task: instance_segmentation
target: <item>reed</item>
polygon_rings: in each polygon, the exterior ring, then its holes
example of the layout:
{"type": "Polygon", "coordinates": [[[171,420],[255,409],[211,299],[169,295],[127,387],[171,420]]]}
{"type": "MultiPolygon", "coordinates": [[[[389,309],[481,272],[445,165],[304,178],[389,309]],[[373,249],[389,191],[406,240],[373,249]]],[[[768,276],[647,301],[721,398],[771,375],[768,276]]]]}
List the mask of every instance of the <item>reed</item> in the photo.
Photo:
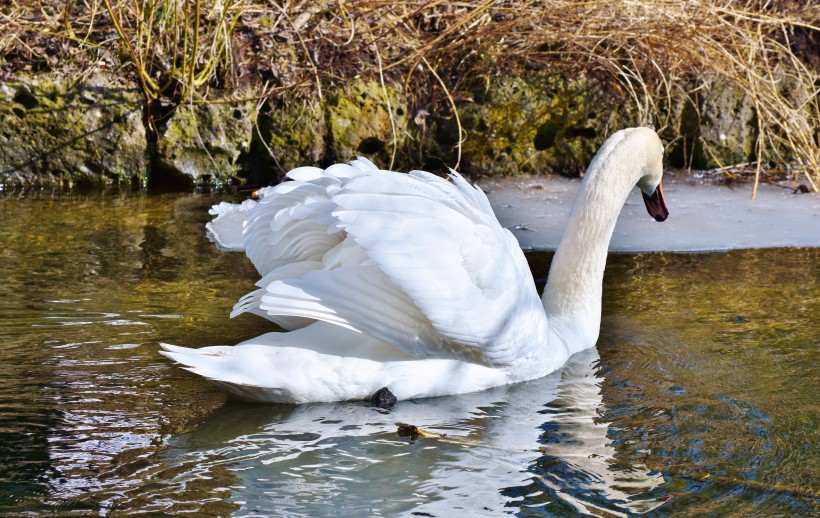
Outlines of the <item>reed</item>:
{"type": "Polygon", "coordinates": [[[766,163],[783,162],[804,175],[813,190],[820,186],[820,59],[815,51],[820,41],[820,12],[811,2],[751,0],[480,0],[474,1],[414,0],[280,1],[90,0],[68,3],[46,0],[14,4],[0,15],[12,29],[0,36],[0,64],[9,71],[27,64],[53,69],[55,56],[88,67],[104,62],[138,78],[147,98],[174,103],[212,100],[211,87],[232,90],[250,85],[261,98],[274,88],[296,95],[320,95],[354,77],[365,76],[406,86],[405,90],[451,106],[453,111],[474,82],[535,70],[570,77],[585,77],[631,105],[641,121],[653,121],[662,133],[675,138],[670,125],[676,99],[719,84],[730,84],[744,92],[756,107],[758,131],[755,167],[758,176],[766,163]]]}

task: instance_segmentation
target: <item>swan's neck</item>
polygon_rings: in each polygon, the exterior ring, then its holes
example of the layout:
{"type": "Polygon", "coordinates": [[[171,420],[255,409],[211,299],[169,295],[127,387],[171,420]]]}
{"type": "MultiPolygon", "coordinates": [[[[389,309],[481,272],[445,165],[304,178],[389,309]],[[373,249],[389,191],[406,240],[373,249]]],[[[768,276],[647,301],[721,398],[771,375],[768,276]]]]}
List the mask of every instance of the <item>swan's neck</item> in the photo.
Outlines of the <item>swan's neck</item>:
{"type": "Polygon", "coordinates": [[[629,193],[640,175],[642,167],[638,167],[630,160],[625,161],[618,160],[620,153],[612,153],[595,158],[581,184],[572,210],[566,231],[554,256],[542,300],[552,331],[560,337],[570,354],[594,345],[598,337],[601,315],[602,282],[610,240],[619,214],[629,193]],[[619,168],[630,168],[636,171],[614,171],[619,168]]]}

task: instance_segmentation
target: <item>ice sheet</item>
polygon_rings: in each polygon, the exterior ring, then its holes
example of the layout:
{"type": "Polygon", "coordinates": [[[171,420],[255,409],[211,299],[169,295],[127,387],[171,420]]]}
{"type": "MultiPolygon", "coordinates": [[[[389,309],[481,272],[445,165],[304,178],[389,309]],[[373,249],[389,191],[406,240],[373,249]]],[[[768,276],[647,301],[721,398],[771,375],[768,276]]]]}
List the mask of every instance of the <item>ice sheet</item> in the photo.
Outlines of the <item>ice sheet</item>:
{"type": "MultiPolygon", "coordinates": [[[[670,215],[664,223],[655,222],[647,213],[637,188],[629,197],[617,223],[609,251],[625,252],[675,251],[680,252],[715,251],[750,248],[793,247],[820,247],[820,193],[794,193],[793,189],[761,183],[755,200],[751,199],[752,186],[748,184],[731,186],[702,183],[692,179],[672,177],[664,179],[664,190],[670,215]]],[[[525,250],[555,250],[563,233],[575,193],[581,181],[551,176],[487,180],[479,183],[488,196],[502,225],[513,232],[525,250]]]]}

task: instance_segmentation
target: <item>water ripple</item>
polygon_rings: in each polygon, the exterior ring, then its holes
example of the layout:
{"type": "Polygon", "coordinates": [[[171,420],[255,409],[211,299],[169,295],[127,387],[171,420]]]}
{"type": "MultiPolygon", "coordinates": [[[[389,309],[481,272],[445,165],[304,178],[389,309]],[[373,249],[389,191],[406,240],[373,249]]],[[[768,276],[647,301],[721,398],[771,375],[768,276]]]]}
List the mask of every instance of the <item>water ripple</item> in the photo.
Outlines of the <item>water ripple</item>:
{"type": "MultiPolygon", "coordinates": [[[[401,404],[385,414],[355,403],[288,407],[226,403],[223,394],[158,356],[157,341],[196,346],[237,342],[272,329],[248,314],[232,320],[226,318],[235,300],[253,288],[257,273],[242,255],[217,253],[202,233],[211,200],[203,196],[169,195],[154,197],[103,197],[0,201],[3,217],[0,297],[0,515],[272,515],[348,516],[479,515],[650,515],[811,516],[820,513],[817,485],[817,412],[820,279],[818,250],[773,250],[691,255],[649,254],[612,256],[607,266],[599,361],[590,356],[545,379],[481,393],[401,404]],[[409,422],[447,437],[411,439],[396,435],[396,422],[409,422]]],[[[529,256],[536,278],[546,279],[550,255],[529,256]]]]}

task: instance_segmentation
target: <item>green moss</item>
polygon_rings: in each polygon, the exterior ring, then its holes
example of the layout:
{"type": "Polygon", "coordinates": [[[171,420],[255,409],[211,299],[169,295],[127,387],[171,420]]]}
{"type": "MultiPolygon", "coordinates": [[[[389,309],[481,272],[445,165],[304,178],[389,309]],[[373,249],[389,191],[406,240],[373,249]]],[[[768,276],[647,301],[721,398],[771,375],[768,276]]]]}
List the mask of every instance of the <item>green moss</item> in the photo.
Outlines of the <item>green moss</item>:
{"type": "Polygon", "coordinates": [[[268,116],[268,139],[267,146],[278,169],[281,174],[298,166],[322,164],[325,153],[325,143],[326,127],[325,116],[318,101],[288,101],[284,99],[276,99],[268,116]]]}
{"type": "Polygon", "coordinates": [[[755,145],[758,135],[754,102],[740,90],[721,80],[706,80],[708,88],[693,86],[690,96],[679,98],[673,109],[672,119],[676,125],[674,133],[679,137],[669,146],[669,162],[671,166],[701,169],[707,169],[743,163],[754,159],[755,145]]]}
{"type": "Polygon", "coordinates": [[[702,163],[697,165],[704,168],[711,168],[747,162],[754,157],[754,148],[757,138],[756,115],[753,101],[740,90],[723,82],[715,84],[703,94],[700,138],[703,151],[702,163]]]}
{"type": "Polygon", "coordinates": [[[266,136],[266,146],[272,156],[276,168],[283,172],[302,165],[328,165],[332,163],[351,160],[359,156],[366,156],[381,166],[388,167],[394,145],[400,149],[406,144],[407,102],[400,90],[394,87],[387,87],[387,95],[397,135],[394,139],[393,127],[385,93],[380,84],[374,81],[354,81],[345,88],[329,93],[321,100],[315,101],[275,98],[260,124],[266,136]]]}
{"type": "Polygon", "coordinates": [[[6,184],[19,185],[31,184],[73,186],[80,185],[95,186],[143,181],[147,173],[145,134],[141,120],[142,112],[139,93],[135,88],[123,85],[112,77],[93,76],[80,85],[43,75],[2,84],[0,88],[0,181],[6,184]]]}
{"type": "Polygon", "coordinates": [[[177,107],[168,119],[164,132],[158,139],[158,160],[162,165],[161,169],[165,175],[179,174],[187,177],[194,183],[219,183],[239,174],[242,168],[240,157],[249,151],[255,119],[254,103],[248,102],[241,103],[210,103],[184,104],[177,107]]]}
{"type": "Polygon", "coordinates": [[[344,89],[326,97],[324,107],[326,113],[327,127],[328,157],[336,161],[347,161],[364,154],[385,166],[389,163],[393,146],[402,147],[407,136],[402,130],[407,126],[407,100],[398,88],[389,85],[385,91],[379,83],[374,81],[356,81],[344,89]],[[392,130],[395,123],[396,136],[392,130]]]}
{"type": "MultiPolygon", "coordinates": [[[[560,172],[567,174],[577,174],[593,156],[595,151],[606,135],[614,113],[612,108],[601,117],[601,104],[594,101],[589,84],[582,80],[569,82],[556,77],[536,75],[525,77],[505,78],[480,86],[473,91],[473,103],[459,105],[462,125],[466,133],[462,146],[462,163],[466,171],[479,173],[510,175],[528,173],[560,172]]],[[[454,163],[458,132],[455,117],[438,115],[432,118],[435,127],[432,140],[425,143],[428,153],[445,157],[454,163]]]]}
{"type": "MultiPolygon", "coordinates": [[[[241,175],[256,183],[275,181],[283,172],[302,165],[327,165],[364,155],[387,168],[395,151],[395,170],[456,165],[458,142],[462,141],[461,170],[468,173],[506,175],[555,172],[574,176],[584,169],[605,137],[618,129],[643,123],[634,113],[583,78],[568,80],[539,73],[521,77],[505,77],[477,83],[457,102],[464,134],[460,134],[456,119],[445,103],[411,107],[407,94],[390,85],[386,93],[379,82],[359,80],[312,100],[283,97],[269,99],[258,119],[255,102],[182,104],[158,123],[162,129],[150,149],[155,183],[184,185],[221,182],[241,175]]],[[[7,184],[48,183],[69,186],[128,182],[144,184],[150,167],[142,101],[138,90],[105,76],[93,77],[80,85],[44,76],[0,84],[0,182],[7,184]]],[[[754,106],[744,94],[725,85],[716,84],[672,105],[669,126],[678,138],[670,144],[670,165],[706,168],[743,162],[753,156],[757,137],[754,106]]]]}

